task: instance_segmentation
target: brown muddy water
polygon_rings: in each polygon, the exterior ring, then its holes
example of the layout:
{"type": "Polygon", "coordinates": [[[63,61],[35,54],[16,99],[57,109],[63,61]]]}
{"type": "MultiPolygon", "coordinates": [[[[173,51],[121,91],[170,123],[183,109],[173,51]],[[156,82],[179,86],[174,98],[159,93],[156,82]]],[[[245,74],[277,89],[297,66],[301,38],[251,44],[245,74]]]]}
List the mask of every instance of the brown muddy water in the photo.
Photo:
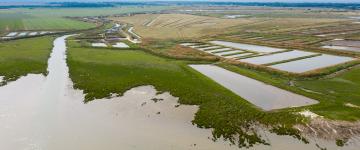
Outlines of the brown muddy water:
{"type": "MultiPolygon", "coordinates": [[[[73,84],[69,78],[65,52],[66,48],[65,41],[66,36],[55,39],[53,51],[49,60],[48,76],[30,74],[4,86],[0,87],[0,150],[7,150],[120,150],[186,150],[193,149],[212,150],[239,149],[235,146],[230,146],[227,141],[220,140],[214,143],[211,139],[211,129],[200,129],[190,123],[199,107],[183,105],[176,107],[178,98],[172,96],[168,93],[158,94],[153,86],[146,86],[136,87],[127,91],[122,97],[115,97],[108,99],[95,100],[86,104],[83,103],[84,97],[83,91],[72,89],[73,84]],[[151,98],[159,98],[164,100],[155,102],[151,98]]],[[[266,138],[273,146],[258,145],[251,149],[274,149],[278,150],[295,149],[317,149],[314,143],[310,144],[304,144],[288,136],[279,136],[263,131],[266,138]]],[[[325,145],[333,149],[337,148],[333,142],[317,141],[321,145],[325,145]]],[[[356,149],[356,143],[343,149],[356,149]]]]}

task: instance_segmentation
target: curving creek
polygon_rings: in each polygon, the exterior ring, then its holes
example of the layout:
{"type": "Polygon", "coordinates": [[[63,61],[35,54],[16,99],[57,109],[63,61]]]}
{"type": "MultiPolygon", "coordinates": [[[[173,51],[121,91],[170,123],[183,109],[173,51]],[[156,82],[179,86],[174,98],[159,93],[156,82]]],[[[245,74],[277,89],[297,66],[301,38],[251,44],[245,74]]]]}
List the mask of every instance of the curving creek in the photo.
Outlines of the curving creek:
{"type": "MultiPolygon", "coordinates": [[[[211,140],[212,136],[211,129],[200,129],[191,123],[198,108],[197,106],[180,105],[178,108],[177,98],[172,96],[168,93],[158,94],[154,87],[150,86],[136,87],[128,91],[121,97],[96,100],[83,104],[84,96],[83,92],[72,88],[73,84],[69,77],[66,61],[66,47],[65,40],[69,35],[57,38],[54,42],[54,46],[48,64],[48,76],[30,74],[0,88],[0,150],[97,150],[101,149],[112,150],[118,149],[127,150],[174,150],[193,149],[214,150],[237,149],[239,148],[221,139],[215,142],[211,140]],[[154,102],[151,98],[160,98],[165,100],[154,102]]],[[[333,141],[329,142],[311,138],[311,144],[305,144],[288,136],[279,136],[262,131],[266,139],[270,142],[271,146],[257,145],[251,149],[269,149],[284,150],[290,147],[294,150],[311,149],[318,149],[315,142],[330,149],[338,149],[333,141]]],[[[351,142],[349,146],[342,147],[341,149],[357,149],[358,144],[351,142]]]]}

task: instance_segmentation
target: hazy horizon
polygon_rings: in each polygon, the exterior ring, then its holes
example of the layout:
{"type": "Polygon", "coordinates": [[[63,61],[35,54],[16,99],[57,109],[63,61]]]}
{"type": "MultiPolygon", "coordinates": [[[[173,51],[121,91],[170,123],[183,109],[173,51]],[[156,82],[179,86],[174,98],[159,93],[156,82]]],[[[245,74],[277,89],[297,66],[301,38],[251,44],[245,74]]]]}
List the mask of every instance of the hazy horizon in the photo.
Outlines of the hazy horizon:
{"type": "Polygon", "coordinates": [[[292,1],[286,0],[0,0],[0,2],[12,3],[17,2],[23,2],[27,3],[36,2],[139,2],[158,1],[196,1],[207,2],[205,1],[212,2],[278,2],[297,3],[360,3],[360,0],[345,0],[347,1],[341,0],[290,0],[292,1]]]}

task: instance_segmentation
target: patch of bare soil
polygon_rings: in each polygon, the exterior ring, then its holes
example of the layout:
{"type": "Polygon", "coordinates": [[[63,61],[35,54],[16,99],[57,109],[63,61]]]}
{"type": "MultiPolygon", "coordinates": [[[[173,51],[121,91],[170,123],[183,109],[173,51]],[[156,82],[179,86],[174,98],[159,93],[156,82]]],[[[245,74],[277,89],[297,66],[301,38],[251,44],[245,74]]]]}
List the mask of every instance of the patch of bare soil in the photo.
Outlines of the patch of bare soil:
{"type": "Polygon", "coordinates": [[[341,121],[330,120],[318,117],[317,118],[313,118],[309,124],[303,125],[296,125],[295,127],[302,131],[303,134],[307,136],[319,138],[327,140],[342,140],[346,141],[346,140],[356,136],[360,135],[360,121],[355,122],[341,121]]]}

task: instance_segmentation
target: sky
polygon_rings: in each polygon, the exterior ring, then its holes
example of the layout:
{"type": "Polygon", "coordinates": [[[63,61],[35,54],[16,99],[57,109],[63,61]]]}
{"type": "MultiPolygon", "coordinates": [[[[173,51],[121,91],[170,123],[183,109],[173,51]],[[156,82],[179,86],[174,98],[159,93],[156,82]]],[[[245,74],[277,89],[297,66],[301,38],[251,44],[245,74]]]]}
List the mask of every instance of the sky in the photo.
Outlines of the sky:
{"type": "Polygon", "coordinates": [[[360,0],[0,0],[0,2],[55,2],[70,1],[75,2],[73,1],[80,2],[97,2],[110,1],[121,2],[128,1],[126,2],[133,1],[137,1],[135,2],[142,1],[225,1],[244,2],[335,2],[348,3],[353,2],[360,3],[360,0]]]}

